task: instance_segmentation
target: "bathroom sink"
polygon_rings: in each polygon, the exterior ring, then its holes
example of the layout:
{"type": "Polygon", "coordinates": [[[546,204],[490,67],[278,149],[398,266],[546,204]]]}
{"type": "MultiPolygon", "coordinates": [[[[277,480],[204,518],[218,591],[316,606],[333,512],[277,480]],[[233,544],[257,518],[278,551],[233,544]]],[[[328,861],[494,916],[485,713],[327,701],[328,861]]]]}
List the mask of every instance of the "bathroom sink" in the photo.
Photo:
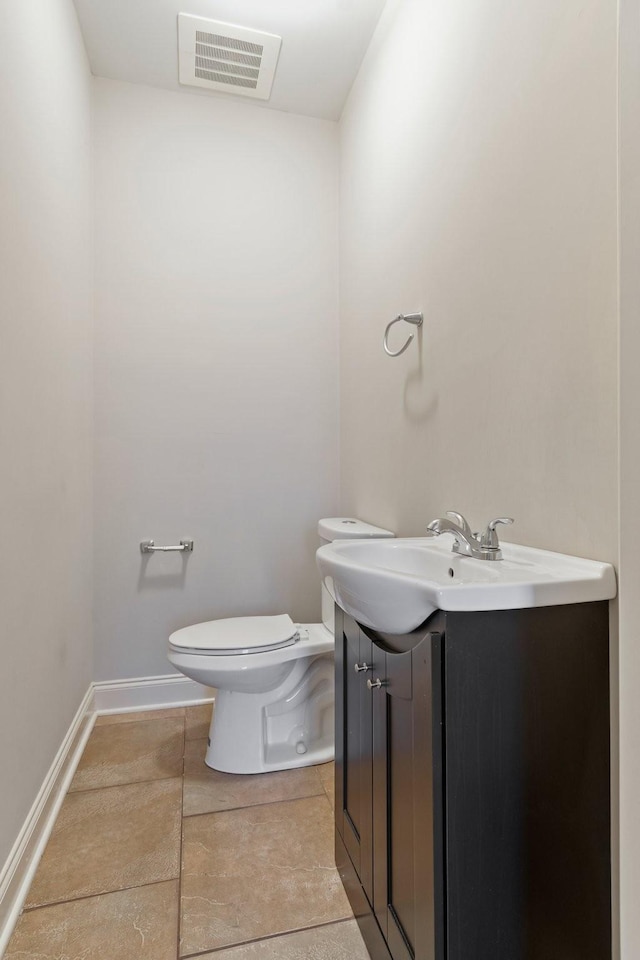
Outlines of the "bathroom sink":
{"type": "Polygon", "coordinates": [[[489,561],[465,557],[452,553],[453,536],[446,534],[436,539],[428,538],[359,541],[338,541],[321,547],[317,552],[317,563],[326,587],[338,605],[363,625],[386,633],[403,634],[417,628],[435,611],[479,611],[517,609],[612,599],[617,594],[614,568],[609,564],[502,542],[503,560],[489,561]]]}

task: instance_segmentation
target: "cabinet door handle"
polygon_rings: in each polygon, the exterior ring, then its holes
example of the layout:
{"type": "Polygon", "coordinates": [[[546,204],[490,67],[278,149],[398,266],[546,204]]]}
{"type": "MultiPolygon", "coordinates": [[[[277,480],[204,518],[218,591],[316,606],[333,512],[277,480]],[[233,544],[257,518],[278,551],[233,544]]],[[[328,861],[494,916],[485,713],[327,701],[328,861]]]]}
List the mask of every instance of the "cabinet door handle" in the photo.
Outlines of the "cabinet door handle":
{"type": "Polygon", "coordinates": [[[369,690],[378,689],[384,686],[388,686],[388,681],[377,678],[374,682],[367,678],[367,686],[369,690]]]}
{"type": "Polygon", "coordinates": [[[372,669],[372,665],[370,665],[365,662],[361,664],[355,663],[354,665],[354,669],[356,673],[364,672],[372,669]]]}

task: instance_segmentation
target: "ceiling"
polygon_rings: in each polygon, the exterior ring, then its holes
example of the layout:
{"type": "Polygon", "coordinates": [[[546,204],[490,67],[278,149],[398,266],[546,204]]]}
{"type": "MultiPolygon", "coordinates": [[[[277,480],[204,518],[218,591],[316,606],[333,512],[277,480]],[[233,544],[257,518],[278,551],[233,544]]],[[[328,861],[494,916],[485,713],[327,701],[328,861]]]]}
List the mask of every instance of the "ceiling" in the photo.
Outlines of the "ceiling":
{"type": "Polygon", "coordinates": [[[328,119],[338,119],[386,0],[75,0],[93,75],[186,92],[197,95],[241,99],[233,95],[179,85],[177,57],[177,14],[183,12],[280,35],[283,40],[270,101],[250,101],[274,109],[328,119]]]}

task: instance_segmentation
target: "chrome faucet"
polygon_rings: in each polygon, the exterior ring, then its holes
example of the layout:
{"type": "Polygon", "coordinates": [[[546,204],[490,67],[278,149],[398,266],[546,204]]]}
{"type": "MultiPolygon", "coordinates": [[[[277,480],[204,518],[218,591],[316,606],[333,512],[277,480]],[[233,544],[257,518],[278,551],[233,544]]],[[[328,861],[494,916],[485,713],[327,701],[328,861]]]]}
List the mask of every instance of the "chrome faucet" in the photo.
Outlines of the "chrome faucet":
{"type": "Polygon", "coordinates": [[[513,518],[498,518],[490,521],[484,533],[473,533],[467,521],[460,513],[448,510],[446,518],[435,519],[428,524],[427,531],[429,535],[436,536],[446,533],[452,533],[455,537],[452,552],[465,556],[485,560],[502,560],[502,555],[496,529],[498,524],[513,524],[513,518]]]}

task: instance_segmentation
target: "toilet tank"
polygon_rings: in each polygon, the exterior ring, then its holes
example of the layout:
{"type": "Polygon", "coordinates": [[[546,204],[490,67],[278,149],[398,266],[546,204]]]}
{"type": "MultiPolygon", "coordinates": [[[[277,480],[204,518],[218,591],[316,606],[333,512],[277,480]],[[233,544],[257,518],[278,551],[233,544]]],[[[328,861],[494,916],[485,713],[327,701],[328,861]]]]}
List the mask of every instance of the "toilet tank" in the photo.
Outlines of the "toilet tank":
{"type": "MultiPolygon", "coordinates": [[[[322,544],[339,540],[350,540],[392,538],[396,535],[390,531],[354,518],[335,517],[323,519],[318,522],[318,533],[322,544]]],[[[334,635],[334,601],[322,582],[322,622],[334,635]]]]}

